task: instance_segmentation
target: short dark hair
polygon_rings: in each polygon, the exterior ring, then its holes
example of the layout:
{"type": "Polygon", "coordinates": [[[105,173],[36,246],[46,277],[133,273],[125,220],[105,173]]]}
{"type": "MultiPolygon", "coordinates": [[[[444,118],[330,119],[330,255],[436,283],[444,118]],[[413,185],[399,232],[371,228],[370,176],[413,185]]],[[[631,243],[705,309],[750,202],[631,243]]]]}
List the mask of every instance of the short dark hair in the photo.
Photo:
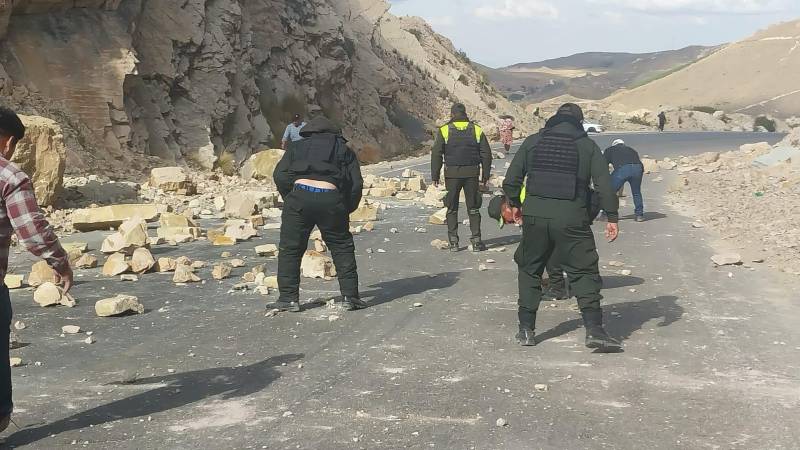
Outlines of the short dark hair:
{"type": "Polygon", "coordinates": [[[25,127],[18,115],[9,108],[0,106],[0,136],[9,137],[14,137],[18,141],[22,139],[25,135],[25,127]]]}
{"type": "Polygon", "coordinates": [[[468,113],[467,112],[465,105],[461,103],[456,103],[452,105],[451,110],[451,114],[457,116],[464,116],[468,113]]]}

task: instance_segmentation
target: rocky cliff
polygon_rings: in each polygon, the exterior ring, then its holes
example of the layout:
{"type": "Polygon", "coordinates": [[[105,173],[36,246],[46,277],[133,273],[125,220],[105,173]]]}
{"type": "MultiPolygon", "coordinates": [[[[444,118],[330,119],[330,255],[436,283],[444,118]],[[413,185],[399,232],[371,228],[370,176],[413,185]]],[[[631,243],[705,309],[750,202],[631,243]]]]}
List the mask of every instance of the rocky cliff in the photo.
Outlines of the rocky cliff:
{"type": "Polygon", "coordinates": [[[139,156],[153,156],[171,162],[193,161],[209,169],[222,153],[232,153],[240,163],[253,152],[275,145],[293,112],[324,113],[344,125],[346,134],[365,160],[385,159],[412,152],[417,145],[429,139],[432,126],[445,119],[450,102],[457,100],[466,103],[476,119],[490,129],[500,113],[520,117],[520,132],[537,127],[532,120],[494,91],[447,39],[434,33],[421,19],[393,17],[385,0],[8,0],[0,2],[0,90],[3,102],[25,113],[52,119],[61,127],[68,157],[67,172],[103,167],[104,171],[119,167],[138,170],[154,163],[139,156]]]}

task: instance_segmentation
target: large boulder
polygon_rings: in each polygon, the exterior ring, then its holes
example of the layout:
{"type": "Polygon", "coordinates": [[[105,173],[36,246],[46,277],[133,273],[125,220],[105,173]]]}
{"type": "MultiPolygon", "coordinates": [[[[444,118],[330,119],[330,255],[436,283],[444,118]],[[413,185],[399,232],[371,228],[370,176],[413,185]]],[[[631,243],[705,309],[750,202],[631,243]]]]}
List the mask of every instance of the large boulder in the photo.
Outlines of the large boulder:
{"type": "Polygon", "coordinates": [[[225,215],[230,218],[250,219],[253,215],[260,213],[264,209],[274,208],[278,205],[279,193],[271,191],[244,191],[229,194],[225,200],[225,215]]]}
{"type": "Polygon", "coordinates": [[[17,146],[12,161],[31,177],[38,203],[43,206],[48,206],[54,203],[62,188],[66,157],[66,151],[61,127],[53,120],[38,116],[31,116],[19,115],[26,128],[26,136],[17,146]]]}
{"type": "Polygon", "coordinates": [[[119,227],[125,221],[134,218],[139,218],[143,219],[147,222],[152,222],[157,221],[161,213],[167,212],[171,209],[166,205],[148,204],[121,204],[95,208],[88,208],[75,211],[72,216],[73,227],[78,231],[84,232],[102,230],[119,227]]]}
{"type": "Polygon", "coordinates": [[[162,167],[152,169],[150,179],[150,185],[155,188],[160,189],[166,192],[174,192],[185,195],[192,195],[195,191],[195,187],[186,170],[181,167],[162,167]]]}
{"type": "Polygon", "coordinates": [[[273,173],[278,163],[286,152],[280,149],[268,149],[255,154],[248,159],[241,168],[241,176],[246,179],[251,179],[265,180],[269,182],[273,182],[273,173]]]}

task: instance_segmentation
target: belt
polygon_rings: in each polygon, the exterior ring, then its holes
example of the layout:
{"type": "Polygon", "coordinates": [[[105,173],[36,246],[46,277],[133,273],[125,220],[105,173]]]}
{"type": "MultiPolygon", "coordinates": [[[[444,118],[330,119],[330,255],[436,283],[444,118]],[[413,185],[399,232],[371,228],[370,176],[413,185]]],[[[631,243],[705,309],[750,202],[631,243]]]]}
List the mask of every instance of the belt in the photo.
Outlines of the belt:
{"type": "Polygon", "coordinates": [[[298,190],[302,190],[313,193],[325,193],[336,192],[336,189],[332,189],[320,188],[306,185],[302,184],[296,184],[295,183],[294,188],[298,190]]]}

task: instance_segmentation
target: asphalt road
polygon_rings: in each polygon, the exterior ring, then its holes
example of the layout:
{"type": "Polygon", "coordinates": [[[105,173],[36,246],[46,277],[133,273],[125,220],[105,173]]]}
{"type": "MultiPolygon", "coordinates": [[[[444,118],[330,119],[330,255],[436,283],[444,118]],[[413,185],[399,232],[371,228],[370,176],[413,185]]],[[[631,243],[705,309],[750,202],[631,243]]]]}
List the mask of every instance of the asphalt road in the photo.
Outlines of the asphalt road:
{"type": "MultiPolygon", "coordinates": [[[[662,200],[669,181],[650,181],[644,185],[649,221],[639,224],[625,219],[620,240],[613,244],[598,242],[606,287],[606,319],[610,333],[624,341],[625,354],[595,355],[583,347],[583,332],[574,301],[543,304],[537,329],[543,342],[533,349],[516,346],[516,269],[511,257],[519,239],[519,229],[484,223],[485,236],[494,251],[480,255],[432,250],[429,241],[445,237],[445,227],[426,224],[432,210],[394,200],[373,232],[356,236],[363,294],[374,306],[366,310],[347,314],[312,305],[303,313],[264,318],[264,303],[274,300],[251,293],[227,293],[236,280],[211,281],[210,268],[199,272],[208,283],[175,287],[168,276],[152,274],[133,284],[99,278],[96,270],[84,271],[74,294],[80,303],[75,309],[34,307],[30,293],[13,291],[16,318],[29,326],[16,334],[29,345],[11,352],[28,364],[14,369],[16,420],[24,429],[7,438],[9,446],[27,448],[208,449],[396,449],[400,448],[487,449],[800,449],[800,339],[796,303],[799,282],[755,264],[725,269],[712,267],[714,235],[690,226],[692,220],[666,208],[662,200]],[[93,316],[93,300],[119,293],[137,294],[148,310],[143,315],[101,319],[93,316]],[[85,335],[59,337],[61,325],[76,324],[94,333],[96,344],[82,344],[85,335]],[[624,262],[631,275],[621,275],[611,260],[624,262]],[[491,270],[478,272],[481,263],[491,270]]],[[[248,267],[263,262],[273,272],[277,261],[254,257],[253,246],[278,240],[272,230],[263,237],[228,250],[202,243],[156,249],[156,254],[185,255],[215,263],[223,249],[248,257],[248,267]]],[[[684,144],[673,156],[745,143],[750,137],[720,143],[709,136],[664,135],[631,143],[656,156],[664,138],[684,144]]],[[[304,281],[303,297],[311,299],[336,295],[336,282],[304,281]]],[[[398,170],[403,163],[368,168],[377,172],[398,170]]],[[[75,236],[72,240],[88,239],[97,248],[98,234],[75,236]]],[[[30,260],[15,254],[13,263],[25,268],[30,260]]]]}

